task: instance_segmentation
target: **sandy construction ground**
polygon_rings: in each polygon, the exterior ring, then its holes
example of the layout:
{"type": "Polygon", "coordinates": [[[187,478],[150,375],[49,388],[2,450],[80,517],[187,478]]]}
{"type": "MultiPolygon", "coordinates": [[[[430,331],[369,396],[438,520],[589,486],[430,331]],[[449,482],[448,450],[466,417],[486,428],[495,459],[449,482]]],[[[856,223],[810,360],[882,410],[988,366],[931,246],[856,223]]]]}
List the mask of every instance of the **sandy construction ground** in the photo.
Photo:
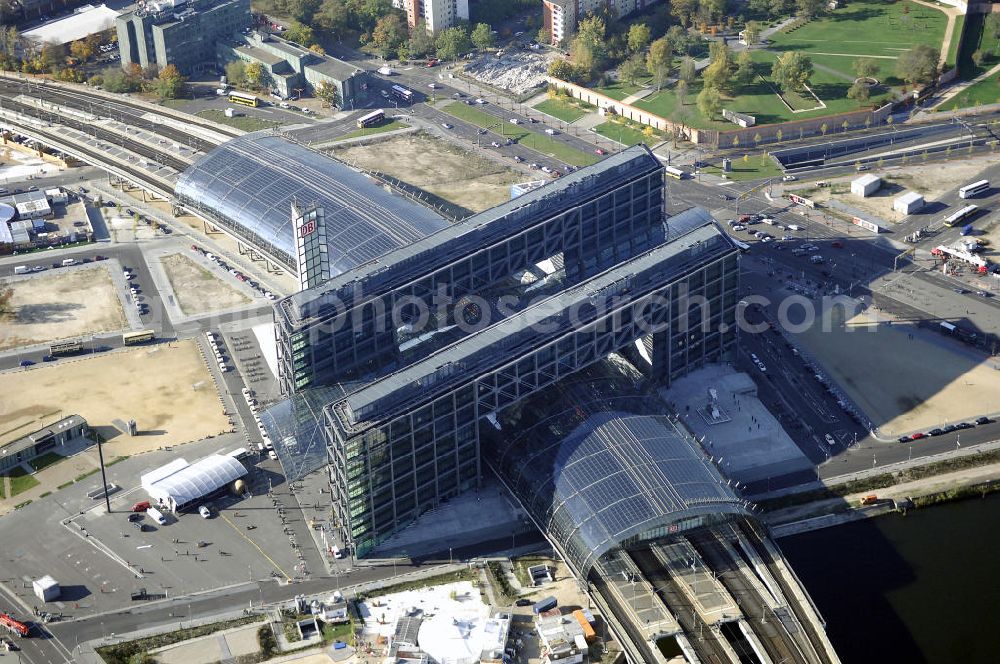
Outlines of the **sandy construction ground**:
{"type": "Polygon", "coordinates": [[[8,313],[0,317],[0,350],[103,332],[125,329],[128,324],[107,267],[99,265],[82,269],[62,269],[14,279],[0,280],[0,287],[13,286],[13,294],[8,313]]]}
{"type": "Polygon", "coordinates": [[[874,322],[866,311],[845,320],[845,312],[839,307],[832,310],[828,332],[819,321],[807,331],[798,335],[800,341],[872,420],[884,436],[895,436],[1000,411],[1000,373],[991,362],[953,340],[942,337],[931,331],[918,329],[904,324],[888,324],[884,321],[874,322]]]}
{"type": "MultiPolygon", "coordinates": [[[[992,156],[965,160],[955,159],[943,164],[909,165],[884,171],[874,168],[873,173],[883,178],[883,186],[867,199],[850,194],[850,181],[857,176],[836,181],[831,187],[807,189],[806,196],[819,203],[827,201],[832,195],[846,204],[871,213],[886,221],[899,223],[905,216],[892,209],[894,199],[907,191],[914,191],[922,195],[928,203],[935,201],[944,193],[979,179],[977,175],[998,158],[992,156]]],[[[936,219],[943,215],[930,214],[928,221],[936,219]]],[[[795,188],[787,188],[794,193],[795,188]]]]}
{"type": "Polygon", "coordinates": [[[386,141],[335,148],[332,152],[337,157],[371,170],[381,171],[474,212],[483,211],[510,199],[510,184],[531,179],[499,164],[422,133],[402,135],[386,141]]]}
{"type": "Polygon", "coordinates": [[[105,451],[113,455],[130,455],[169,445],[193,441],[231,429],[210,374],[194,341],[183,341],[97,355],[80,359],[65,359],[50,365],[40,365],[26,371],[9,372],[3,376],[4,391],[0,398],[0,431],[12,434],[32,431],[55,419],[74,413],[82,415],[94,429],[111,441],[105,451]],[[116,419],[136,419],[139,435],[131,438],[119,433],[111,423],[116,419]]]}
{"type": "Polygon", "coordinates": [[[233,308],[249,303],[251,299],[222,281],[187,255],[177,253],[163,256],[162,265],[170,283],[179,306],[185,314],[190,315],[233,308]]]}

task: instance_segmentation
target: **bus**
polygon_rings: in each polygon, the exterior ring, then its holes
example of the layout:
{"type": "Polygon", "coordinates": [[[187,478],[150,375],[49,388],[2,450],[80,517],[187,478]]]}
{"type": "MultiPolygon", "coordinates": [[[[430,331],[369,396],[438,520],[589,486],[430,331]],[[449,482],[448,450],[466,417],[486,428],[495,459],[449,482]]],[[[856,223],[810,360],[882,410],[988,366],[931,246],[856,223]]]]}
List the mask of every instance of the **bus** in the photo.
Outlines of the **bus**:
{"type": "Polygon", "coordinates": [[[256,96],[235,91],[229,93],[228,98],[229,102],[252,107],[255,107],[259,106],[259,100],[256,96]]]}
{"type": "Polygon", "coordinates": [[[961,209],[944,219],[943,222],[944,226],[949,227],[954,227],[973,215],[979,208],[975,205],[970,205],[961,209]]]}
{"type": "Polygon", "coordinates": [[[665,171],[666,175],[677,180],[681,180],[685,177],[686,173],[682,170],[675,167],[670,166],[666,166],[665,171]]]}
{"type": "Polygon", "coordinates": [[[391,93],[396,97],[401,100],[405,102],[411,102],[413,97],[412,91],[396,84],[391,87],[391,93]]]}
{"type": "Polygon", "coordinates": [[[373,126],[382,122],[385,116],[383,110],[375,110],[359,118],[356,123],[358,128],[365,128],[373,126]]]}
{"type": "Polygon", "coordinates": [[[155,332],[151,330],[143,330],[141,331],[127,332],[122,335],[122,341],[125,346],[142,343],[153,340],[155,337],[155,332]]]}
{"type": "Polygon", "coordinates": [[[963,199],[974,197],[989,190],[990,185],[988,180],[982,180],[977,182],[964,186],[959,189],[959,197],[963,199]]]}
{"type": "Polygon", "coordinates": [[[52,343],[50,346],[50,355],[56,356],[70,354],[79,352],[83,350],[83,342],[79,340],[74,340],[72,341],[65,341],[52,343]]]}

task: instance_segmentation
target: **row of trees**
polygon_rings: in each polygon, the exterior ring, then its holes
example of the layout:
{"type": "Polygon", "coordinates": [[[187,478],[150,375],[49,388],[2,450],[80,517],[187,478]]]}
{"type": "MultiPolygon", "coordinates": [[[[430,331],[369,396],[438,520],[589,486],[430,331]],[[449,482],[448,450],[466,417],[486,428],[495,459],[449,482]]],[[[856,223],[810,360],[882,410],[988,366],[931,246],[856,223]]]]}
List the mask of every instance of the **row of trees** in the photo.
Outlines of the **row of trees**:
{"type": "Polygon", "coordinates": [[[413,28],[412,33],[408,30],[404,17],[396,11],[378,19],[368,41],[384,59],[396,57],[403,60],[434,55],[443,60],[455,60],[473,47],[484,50],[495,46],[495,37],[489,25],[485,23],[478,23],[471,30],[464,24],[457,25],[440,32],[436,37],[428,32],[425,24],[422,20],[413,28]]]}

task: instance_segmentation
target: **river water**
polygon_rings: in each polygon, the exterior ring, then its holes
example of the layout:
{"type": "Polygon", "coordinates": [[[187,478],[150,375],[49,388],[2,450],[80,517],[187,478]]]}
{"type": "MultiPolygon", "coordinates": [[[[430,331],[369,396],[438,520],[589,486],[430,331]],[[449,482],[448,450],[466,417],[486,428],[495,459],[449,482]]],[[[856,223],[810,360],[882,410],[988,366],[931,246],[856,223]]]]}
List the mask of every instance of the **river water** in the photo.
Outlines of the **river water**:
{"type": "Polygon", "coordinates": [[[906,516],[894,515],[869,519],[781,539],[779,544],[826,619],[828,633],[844,664],[894,663],[919,664],[996,664],[1000,658],[1000,494],[983,499],[973,499],[916,510],[906,516]]]}

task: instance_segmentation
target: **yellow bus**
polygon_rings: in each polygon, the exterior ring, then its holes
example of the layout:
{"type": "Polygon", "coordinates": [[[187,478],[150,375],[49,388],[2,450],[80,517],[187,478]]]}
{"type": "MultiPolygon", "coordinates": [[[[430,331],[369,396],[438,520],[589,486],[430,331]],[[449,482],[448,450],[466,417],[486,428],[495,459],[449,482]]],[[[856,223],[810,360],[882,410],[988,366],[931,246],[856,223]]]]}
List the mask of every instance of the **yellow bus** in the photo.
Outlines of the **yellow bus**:
{"type": "Polygon", "coordinates": [[[142,343],[153,340],[155,337],[155,332],[151,330],[144,330],[142,331],[137,331],[124,333],[122,336],[123,345],[132,345],[142,343]]]}
{"type": "Polygon", "coordinates": [[[256,107],[259,106],[259,99],[255,96],[248,94],[234,91],[229,93],[228,98],[229,102],[252,107],[256,107]]]}

